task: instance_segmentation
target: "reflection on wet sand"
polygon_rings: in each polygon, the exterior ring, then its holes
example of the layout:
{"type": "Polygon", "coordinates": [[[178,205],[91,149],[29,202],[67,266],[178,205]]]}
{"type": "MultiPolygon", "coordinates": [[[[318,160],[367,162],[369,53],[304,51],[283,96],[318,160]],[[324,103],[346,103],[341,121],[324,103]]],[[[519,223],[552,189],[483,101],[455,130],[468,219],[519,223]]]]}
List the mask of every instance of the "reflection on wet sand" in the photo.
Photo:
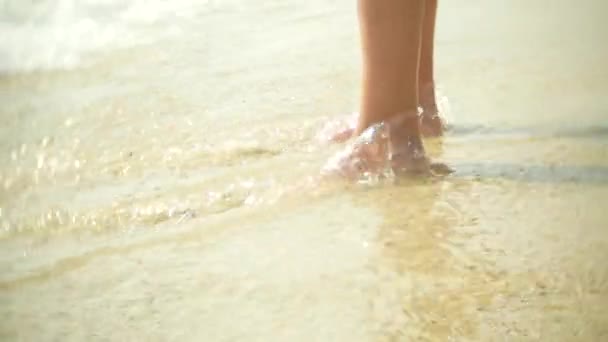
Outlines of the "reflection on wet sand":
{"type": "MultiPolygon", "coordinates": [[[[317,182],[321,166],[344,145],[319,145],[316,135],[326,122],[356,109],[359,67],[356,7],[349,2],[270,0],[263,6],[250,0],[147,2],[143,6],[112,0],[95,12],[100,4],[45,0],[15,3],[15,8],[44,5],[69,14],[50,21],[62,42],[66,29],[86,41],[90,37],[71,30],[72,24],[95,33],[95,25],[125,29],[127,42],[141,34],[160,39],[122,49],[110,44],[72,68],[0,76],[0,341],[10,341],[400,341],[608,341],[608,244],[606,204],[608,184],[607,74],[606,1],[586,1],[572,7],[571,1],[441,2],[437,41],[437,77],[449,99],[450,128],[444,138],[427,140],[429,156],[455,169],[450,176],[355,185],[338,182],[317,182]],[[169,30],[171,39],[163,40],[156,33],[169,30]]],[[[37,44],[48,32],[17,19],[9,47],[21,47],[21,37],[29,42],[25,47],[53,53],[34,57],[61,63],[65,46],[37,44]]],[[[29,60],[10,60],[26,68],[29,60]]]]}
{"type": "MultiPolygon", "coordinates": [[[[529,219],[529,215],[508,209],[505,214],[511,223],[496,224],[495,218],[487,217],[486,208],[512,203],[511,192],[506,203],[496,192],[504,192],[504,187],[480,186],[471,181],[455,179],[428,184],[413,183],[377,190],[374,196],[360,196],[355,202],[360,206],[372,208],[384,218],[379,228],[377,240],[378,255],[369,264],[377,278],[377,288],[369,292],[370,318],[383,340],[412,340],[416,339],[443,340],[497,340],[498,335],[510,339],[563,339],[567,336],[579,340],[592,339],[608,332],[601,325],[608,317],[598,304],[608,298],[608,270],[597,265],[595,269],[585,265],[584,271],[567,260],[570,252],[577,254],[582,251],[560,249],[559,245],[564,243],[558,236],[546,241],[547,232],[544,228],[528,224],[524,233],[512,226],[523,220],[529,219]],[[480,194],[495,197],[492,204],[482,203],[480,194]],[[542,258],[538,254],[541,250],[553,250],[542,258]],[[529,262],[515,266],[519,257],[529,262]]],[[[600,222],[587,218],[587,225],[597,237],[600,222]]],[[[512,185],[522,188],[516,196],[531,195],[524,185],[512,185]]],[[[603,236],[592,249],[596,254],[599,246],[607,246],[603,236]]],[[[589,215],[598,214],[599,206],[588,210],[589,215]]],[[[561,217],[568,217],[573,214],[571,210],[562,212],[561,217]]],[[[572,201],[572,207],[576,209],[576,201],[572,201]]]]}

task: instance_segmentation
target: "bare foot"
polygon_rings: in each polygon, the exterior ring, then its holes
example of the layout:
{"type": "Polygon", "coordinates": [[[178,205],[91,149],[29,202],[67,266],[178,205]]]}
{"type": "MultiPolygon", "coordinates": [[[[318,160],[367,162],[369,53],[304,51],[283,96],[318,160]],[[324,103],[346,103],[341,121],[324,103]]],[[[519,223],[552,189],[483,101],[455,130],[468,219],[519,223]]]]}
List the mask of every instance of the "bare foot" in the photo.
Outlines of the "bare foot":
{"type": "Polygon", "coordinates": [[[425,149],[422,140],[420,129],[420,120],[416,114],[411,116],[404,116],[393,118],[388,126],[389,128],[389,138],[390,152],[389,156],[391,163],[391,167],[395,175],[407,173],[422,174],[430,172],[430,162],[426,155],[425,149]]]}
{"type": "Polygon", "coordinates": [[[351,180],[356,180],[369,177],[390,177],[410,174],[423,175],[435,175],[438,169],[440,175],[452,171],[444,164],[431,163],[426,154],[418,126],[419,122],[417,116],[407,116],[393,119],[389,122],[378,123],[365,130],[352,144],[329,160],[323,169],[324,174],[338,175],[351,180]]]}
{"type": "Polygon", "coordinates": [[[451,168],[445,164],[431,161],[427,156],[425,150],[422,140],[421,132],[423,129],[421,121],[414,117],[402,117],[395,120],[391,123],[390,128],[389,142],[391,149],[390,157],[392,171],[397,176],[411,174],[439,176],[447,175],[453,172],[451,168]]]}
{"type": "Polygon", "coordinates": [[[426,137],[437,137],[442,136],[445,130],[445,123],[439,114],[438,109],[431,109],[423,113],[420,118],[421,122],[420,127],[422,135],[426,137]]]}
{"type": "Polygon", "coordinates": [[[390,169],[390,165],[388,156],[389,146],[389,133],[385,123],[379,123],[368,128],[343,150],[331,157],[323,168],[322,173],[326,175],[337,175],[354,181],[366,176],[373,175],[381,175],[390,169]]]}

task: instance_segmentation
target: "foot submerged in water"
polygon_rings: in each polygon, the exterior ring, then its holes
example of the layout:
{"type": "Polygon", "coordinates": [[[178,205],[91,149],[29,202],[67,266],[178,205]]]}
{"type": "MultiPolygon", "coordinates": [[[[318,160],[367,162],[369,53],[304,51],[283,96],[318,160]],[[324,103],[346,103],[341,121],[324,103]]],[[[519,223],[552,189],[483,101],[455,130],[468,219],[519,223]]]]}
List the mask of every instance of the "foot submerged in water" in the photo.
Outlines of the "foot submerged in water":
{"type": "Polygon", "coordinates": [[[419,129],[409,129],[415,125],[419,125],[417,117],[409,117],[404,119],[400,118],[389,123],[384,122],[373,125],[367,129],[342,151],[329,160],[321,172],[326,175],[338,175],[350,180],[359,180],[369,178],[387,178],[404,175],[444,175],[452,172],[450,168],[440,163],[432,163],[427,156],[422,141],[419,129]],[[404,120],[410,121],[408,124],[404,120]]]}

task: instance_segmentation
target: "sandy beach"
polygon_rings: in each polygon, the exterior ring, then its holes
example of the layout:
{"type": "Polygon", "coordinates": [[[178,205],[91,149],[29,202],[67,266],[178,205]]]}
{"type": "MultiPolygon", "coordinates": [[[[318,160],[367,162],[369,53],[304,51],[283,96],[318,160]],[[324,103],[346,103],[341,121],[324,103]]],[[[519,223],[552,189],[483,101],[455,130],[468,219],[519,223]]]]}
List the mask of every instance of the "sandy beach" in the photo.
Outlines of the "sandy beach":
{"type": "Polygon", "coordinates": [[[340,182],[317,182],[320,168],[344,145],[319,143],[317,133],[329,120],[345,117],[358,109],[360,58],[356,7],[353,1],[117,1],[48,0],[36,2],[0,1],[0,238],[0,341],[608,341],[608,44],[608,2],[591,0],[575,4],[568,1],[440,1],[436,42],[437,81],[449,129],[445,137],[426,140],[430,157],[448,164],[456,171],[447,177],[404,180],[393,183],[346,185],[340,182]]]}

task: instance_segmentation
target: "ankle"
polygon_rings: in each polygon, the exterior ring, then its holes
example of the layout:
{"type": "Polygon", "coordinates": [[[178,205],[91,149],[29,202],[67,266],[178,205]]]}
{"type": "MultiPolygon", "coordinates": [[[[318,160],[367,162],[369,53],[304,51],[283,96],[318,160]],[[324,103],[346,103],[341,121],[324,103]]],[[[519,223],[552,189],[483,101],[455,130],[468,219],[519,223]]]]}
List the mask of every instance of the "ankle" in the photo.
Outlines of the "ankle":
{"type": "Polygon", "coordinates": [[[433,101],[434,102],[424,105],[422,105],[423,110],[420,116],[422,121],[424,121],[430,119],[434,119],[439,117],[439,110],[437,104],[433,101]]]}
{"type": "Polygon", "coordinates": [[[423,171],[428,168],[427,163],[428,163],[421,133],[421,125],[419,115],[405,116],[393,121],[389,126],[389,159],[391,160],[393,171],[400,172],[405,170],[414,171],[423,171]]]}
{"type": "Polygon", "coordinates": [[[421,108],[417,108],[416,110],[411,110],[403,112],[392,117],[387,121],[391,130],[392,134],[400,136],[413,136],[420,135],[420,126],[421,108]]]}
{"type": "Polygon", "coordinates": [[[426,83],[419,85],[419,104],[423,109],[423,115],[427,115],[427,113],[436,113],[437,111],[436,95],[435,90],[435,83],[431,81],[426,83]]]}
{"type": "Polygon", "coordinates": [[[424,154],[424,147],[422,142],[421,127],[419,112],[409,113],[407,115],[402,115],[392,118],[388,124],[388,133],[391,155],[405,155],[412,156],[415,154],[424,154]]]}

